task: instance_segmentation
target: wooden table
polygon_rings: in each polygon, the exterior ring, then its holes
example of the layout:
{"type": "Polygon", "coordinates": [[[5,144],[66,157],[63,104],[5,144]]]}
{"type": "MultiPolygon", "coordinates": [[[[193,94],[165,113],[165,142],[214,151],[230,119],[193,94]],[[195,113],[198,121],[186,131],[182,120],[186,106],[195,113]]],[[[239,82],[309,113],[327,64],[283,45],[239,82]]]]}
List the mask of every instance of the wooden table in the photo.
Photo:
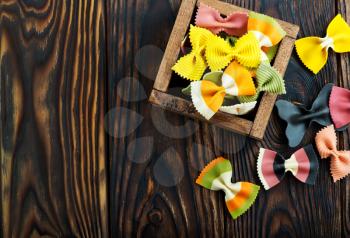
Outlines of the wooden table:
{"type": "MultiPolygon", "coordinates": [[[[288,147],[284,133],[285,125],[274,112],[263,141],[258,142],[212,126],[152,107],[147,99],[181,1],[177,0],[93,0],[89,1],[77,0],[24,1],[2,0],[0,4],[0,62],[1,220],[1,237],[55,236],[59,237],[252,237],[350,237],[350,178],[333,184],[329,172],[329,160],[320,161],[320,172],[315,186],[307,186],[289,177],[271,191],[261,191],[253,207],[239,219],[232,220],[226,210],[223,193],[208,191],[193,183],[200,169],[216,156],[222,155],[231,160],[234,167],[234,181],[246,180],[260,184],[256,171],[256,161],[259,147],[271,148],[288,157],[294,150],[288,147]]],[[[350,23],[350,0],[344,0],[293,0],[235,0],[229,2],[300,25],[300,37],[312,35],[324,36],[327,25],[339,11],[350,23]]],[[[310,105],[324,84],[330,82],[350,88],[350,55],[330,53],[327,65],[316,77],[310,74],[300,62],[294,52],[285,77],[288,94],[283,98],[310,105]]],[[[349,132],[339,133],[339,148],[349,149],[349,132]]],[[[303,141],[304,145],[312,141],[319,127],[313,126],[303,141]]]]}

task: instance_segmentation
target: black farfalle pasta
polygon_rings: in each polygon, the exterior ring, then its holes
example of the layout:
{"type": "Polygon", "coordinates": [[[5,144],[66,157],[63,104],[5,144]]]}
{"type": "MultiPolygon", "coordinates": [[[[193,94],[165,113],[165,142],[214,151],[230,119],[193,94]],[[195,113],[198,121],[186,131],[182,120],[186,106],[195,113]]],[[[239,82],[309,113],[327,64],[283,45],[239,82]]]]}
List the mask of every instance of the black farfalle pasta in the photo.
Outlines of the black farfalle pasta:
{"type": "Polygon", "coordinates": [[[284,100],[278,100],[275,105],[277,106],[279,117],[287,122],[286,135],[288,139],[290,147],[295,147],[299,145],[303,138],[310,124],[314,122],[324,126],[332,125],[332,121],[330,115],[328,103],[331,90],[332,90],[333,84],[326,84],[323,88],[313,103],[311,109],[308,109],[302,105],[296,105],[288,101],[284,100]]]}

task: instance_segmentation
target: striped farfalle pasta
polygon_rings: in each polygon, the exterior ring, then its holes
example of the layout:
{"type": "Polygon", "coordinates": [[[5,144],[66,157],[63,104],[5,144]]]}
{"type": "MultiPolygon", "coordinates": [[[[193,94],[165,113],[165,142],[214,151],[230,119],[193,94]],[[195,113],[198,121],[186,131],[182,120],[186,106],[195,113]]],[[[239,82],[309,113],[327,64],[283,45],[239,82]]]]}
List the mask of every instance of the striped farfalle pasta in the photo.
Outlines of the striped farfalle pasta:
{"type": "Polygon", "coordinates": [[[251,207],[255,200],[261,187],[252,183],[246,182],[239,182],[233,183],[231,182],[232,176],[232,167],[230,161],[225,159],[222,157],[218,157],[212,161],[205,167],[196,180],[197,184],[205,188],[215,191],[223,191],[225,194],[225,200],[227,208],[232,218],[235,219],[247,211],[251,207]]]}

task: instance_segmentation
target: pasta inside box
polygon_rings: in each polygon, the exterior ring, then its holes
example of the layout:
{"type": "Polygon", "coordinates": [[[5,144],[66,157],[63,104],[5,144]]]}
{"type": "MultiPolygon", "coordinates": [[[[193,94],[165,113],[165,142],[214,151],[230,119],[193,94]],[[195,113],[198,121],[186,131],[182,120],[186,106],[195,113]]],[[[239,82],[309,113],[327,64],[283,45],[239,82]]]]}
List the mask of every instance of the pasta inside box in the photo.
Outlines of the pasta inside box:
{"type": "Polygon", "coordinates": [[[226,3],[214,0],[184,0],[181,6],[160,67],[150,98],[151,102],[165,109],[203,120],[221,127],[262,140],[277,96],[286,93],[283,76],[288,63],[299,28],[292,24],[275,19],[269,16],[251,11],[226,3]]]}

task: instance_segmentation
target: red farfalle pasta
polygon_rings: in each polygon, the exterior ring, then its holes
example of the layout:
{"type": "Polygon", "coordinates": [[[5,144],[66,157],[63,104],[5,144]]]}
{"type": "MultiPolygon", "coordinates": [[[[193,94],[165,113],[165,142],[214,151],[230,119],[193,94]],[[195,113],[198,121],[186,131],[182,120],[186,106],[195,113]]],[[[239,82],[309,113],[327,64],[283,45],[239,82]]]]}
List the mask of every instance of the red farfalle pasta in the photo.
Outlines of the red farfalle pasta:
{"type": "Polygon", "coordinates": [[[223,31],[232,36],[240,36],[244,35],[247,31],[248,19],[248,14],[243,12],[237,12],[233,13],[225,18],[220,15],[219,11],[211,7],[201,3],[198,9],[195,22],[197,26],[205,28],[211,31],[212,33],[217,34],[223,31]]]}
{"type": "Polygon", "coordinates": [[[350,123],[350,90],[343,88],[335,86],[333,86],[330,96],[329,103],[330,114],[331,116],[336,129],[342,128],[350,123]]]}
{"type": "Polygon", "coordinates": [[[276,152],[268,149],[260,148],[260,151],[257,163],[258,176],[266,190],[270,189],[280,183],[285,176],[288,171],[295,175],[293,176],[303,183],[312,185],[315,183],[318,172],[319,165],[318,164],[318,159],[312,145],[309,145],[302,148],[297,151],[287,159],[280,155],[276,152]]]}
{"type": "Polygon", "coordinates": [[[331,159],[330,166],[330,171],[334,182],[338,181],[346,176],[350,173],[350,151],[337,151],[337,138],[335,130],[333,125],[331,125],[318,132],[315,139],[317,148],[322,159],[329,158],[331,159]]]}

